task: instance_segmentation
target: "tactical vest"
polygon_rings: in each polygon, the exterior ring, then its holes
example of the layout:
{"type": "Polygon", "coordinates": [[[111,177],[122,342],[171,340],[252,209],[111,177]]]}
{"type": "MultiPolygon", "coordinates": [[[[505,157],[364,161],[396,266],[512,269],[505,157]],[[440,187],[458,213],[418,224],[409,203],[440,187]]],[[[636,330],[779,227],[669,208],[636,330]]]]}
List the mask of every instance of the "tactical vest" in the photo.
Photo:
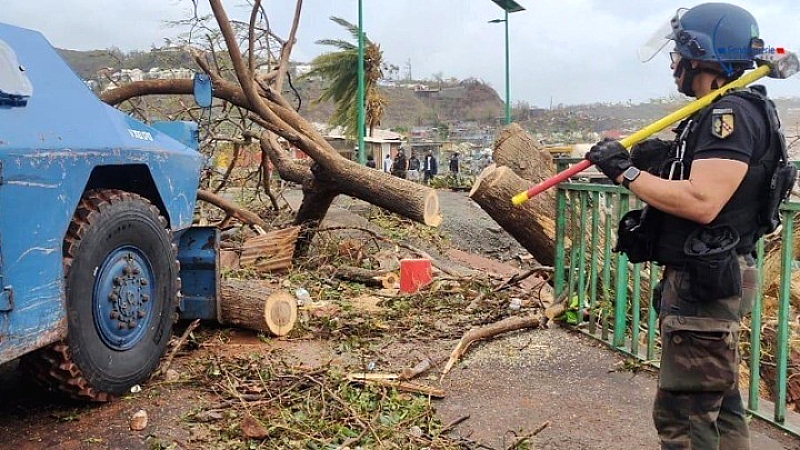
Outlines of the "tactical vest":
{"type": "MultiPolygon", "coordinates": [[[[688,236],[699,228],[726,225],[732,226],[738,233],[740,240],[736,248],[738,255],[752,252],[758,239],[766,232],[772,232],[778,224],[774,223],[774,217],[777,213],[777,205],[773,205],[775,211],[767,211],[771,189],[778,168],[786,166],[787,160],[785,140],[780,130],[780,123],[774,104],[767,96],[763,86],[754,86],[746,89],[731,91],[726,95],[755,106],[768,126],[766,139],[761,148],[754,149],[746,174],[737,190],[712,223],[704,225],[662,212],[652,219],[659,222],[654,251],[654,260],[662,264],[671,265],[681,265],[687,260],[683,250],[688,236]]],[[[714,105],[712,104],[680,124],[676,131],[676,158],[681,159],[685,169],[681,179],[688,179],[694,154],[693,153],[696,142],[696,128],[711,112],[714,105]]]]}

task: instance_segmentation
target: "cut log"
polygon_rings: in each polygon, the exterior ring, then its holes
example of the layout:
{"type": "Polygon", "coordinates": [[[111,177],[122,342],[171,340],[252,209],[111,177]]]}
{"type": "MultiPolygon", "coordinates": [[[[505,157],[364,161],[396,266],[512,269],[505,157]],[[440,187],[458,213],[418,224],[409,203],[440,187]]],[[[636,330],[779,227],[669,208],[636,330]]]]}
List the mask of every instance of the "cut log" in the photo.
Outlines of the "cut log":
{"type": "Polygon", "coordinates": [[[465,333],[457,345],[452,352],[448,361],[441,375],[441,380],[446,375],[471,345],[475,342],[493,337],[503,333],[529,328],[538,328],[540,323],[539,318],[535,317],[510,317],[498,322],[479,328],[474,328],[465,333]]]}
{"type": "Polygon", "coordinates": [[[544,195],[538,196],[518,206],[512,205],[511,198],[516,194],[528,188],[530,183],[517,175],[508,167],[492,164],[484,170],[476,180],[470,193],[470,197],[527,250],[542,265],[553,266],[555,253],[555,206],[552,196],[544,195]]]}
{"type": "Polygon", "coordinates": [[[296,300],[292,294],[287,291],[272,289],[257,281],[237,280],[230,279],[224,281],[221,286],[221,297],[219,301],[219,322],[223,325],[231,325],[270,334],[274,336],[284,336],[292,330],[297,318],[297,309],[296,300]]]}
{"type": "Polygon", "coordinates": [[[340,157],[328,169],[320,163],[312,165],[312,172],[316,180],[330,189],[367,202],[400,215],[432,227],[438,227],[442,219],[440,214],[438,197],[435,190],[410,181],[405,180],[380,171],[363,166],[340,157]]]}
{"type": "Polygon", "coordinates": [[[284,229],[271,231],[262,236],[250,239],[243,244],[241,256],[238,263],[244,268],[251,267],[260,272],[266,272],[281,271],[290,269],[297,239],[300,228],[296,226],[284,229]]]}
{"type": "Polygon", "coordinates": [[[547,151],[543,151],[536,139],[526,132],[516,123],[512,123],[502,130],[494,145],[493,158],[496,165],[508,167],[519,176],[535,185],[553,175],[554,171],[552,157],[547,151]]]}

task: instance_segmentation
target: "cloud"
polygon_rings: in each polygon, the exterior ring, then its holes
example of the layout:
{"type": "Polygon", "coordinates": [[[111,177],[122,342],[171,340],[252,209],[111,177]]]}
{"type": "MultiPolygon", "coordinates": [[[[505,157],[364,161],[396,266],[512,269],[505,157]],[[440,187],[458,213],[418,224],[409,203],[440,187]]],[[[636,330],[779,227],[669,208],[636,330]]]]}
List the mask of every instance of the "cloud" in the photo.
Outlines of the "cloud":
{"type": "MultiPolygon", "coordinates": [[[[528,10],[510,15],[510,51],[512,103],[520,99],[542,107],[554,103],[570,103],[604,101],[641,101],[674,93],[674,84],[665,56],[642,65],[636,58],[636,49],[681,6],[691,7],[700,1],[683,3],[661,0],[638,2],[627,0],[566,0],[551,2],[519,0],[528,10]]],[[[441,71],[445,77],[476,77],[486,81],[504,95],[504,24],[488,24],[488,20],[502,17],[502,11],[490,0],[363,0],[366,33],[382,46],[387,60],[404,68],[409,61],[414,78],[429,77],[441,71]]],[[[165,26],[167,22],[191,17],[193,3],[189,0],[141,0],[134,2],[111,0],[17,1],[2,0],[3,22],[41,30],[56,46],[83,50],[116,46],[124,50],[143,49],[162,44],[165,37],[175,38],[179,31],[165,26]]],[[[357,0],[306,0],[294,58],[307,61],[327,49],[314,43],[319,39],[333,37],[350,38],[345,31],[327,19],[331,16],[339,16],[357,23],[357,0]]],[[[751,11],[759,21],[762,35],[769,44],[800,50],[799,4],[791,0],[746,0],[737,3],[751,11]]],[[[288,30],[294,7],[294,1],[265,2],[272,28],[284,36],[288,30]]],[[[800,95],[798,79],[766,82],[775,96],[800,95]]],[[[232,19],[246,20],[249,12],[245,2],[229,0],[224,3],[232,19]]],[[[198,0],[200,14],[208,14],[209,9],[205,0],[198,0]]]]}

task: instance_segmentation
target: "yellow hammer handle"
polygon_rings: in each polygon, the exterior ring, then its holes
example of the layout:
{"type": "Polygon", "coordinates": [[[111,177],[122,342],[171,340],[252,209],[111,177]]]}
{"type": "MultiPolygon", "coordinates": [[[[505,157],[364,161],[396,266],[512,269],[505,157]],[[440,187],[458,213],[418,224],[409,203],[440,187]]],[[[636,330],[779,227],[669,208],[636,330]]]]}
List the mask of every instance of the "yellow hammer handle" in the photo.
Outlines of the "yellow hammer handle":
{"type": "Polygon", "coordinates": [[[768,65],[763,65],[737,79],[690,103],[676,111],[668,115],[632,134],[620,140],[621,144],[628,149],[652,135],[666,128],[672,124],[687,117],[709,105],[719,96],[730,90],[744,87],[769,74],[771,69],[768,65]]]}
{"type": "MultiPolygon", "coordinates": [[[[709,105],[719,96],[732,89],[742,88],[768,75],[771,69],[768,65],[762,65],[756,69],[694,101],[622,139],[618,141],[627,149],[675,123],[686,118],[709,105]]],[[[512,199],[513,205],[519,205],[541,192],[589,167],[592,164],[585,160],[580,163],[526,190],[515,195],[512,199]]]]}

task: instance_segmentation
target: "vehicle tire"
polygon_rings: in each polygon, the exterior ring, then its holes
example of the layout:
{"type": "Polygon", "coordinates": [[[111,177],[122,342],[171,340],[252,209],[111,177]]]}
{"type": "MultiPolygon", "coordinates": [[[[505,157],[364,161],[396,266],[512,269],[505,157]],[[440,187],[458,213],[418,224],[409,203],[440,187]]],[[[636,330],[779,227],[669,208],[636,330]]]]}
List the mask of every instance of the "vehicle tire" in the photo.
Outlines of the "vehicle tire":
{"type": "Polygon", "coordinates": [[[117,190],[94,190],[85,193],[70,224],[63,246],[68,333],[66,339],[25,357],[25,362],[43,381],[74,398],[103,401],[128,391],[132,386],[145,380],[157,366],[171,334],[180,282],[176,248],[172,243],[166,221],[152,203],[139,195],[117,190]]]}

